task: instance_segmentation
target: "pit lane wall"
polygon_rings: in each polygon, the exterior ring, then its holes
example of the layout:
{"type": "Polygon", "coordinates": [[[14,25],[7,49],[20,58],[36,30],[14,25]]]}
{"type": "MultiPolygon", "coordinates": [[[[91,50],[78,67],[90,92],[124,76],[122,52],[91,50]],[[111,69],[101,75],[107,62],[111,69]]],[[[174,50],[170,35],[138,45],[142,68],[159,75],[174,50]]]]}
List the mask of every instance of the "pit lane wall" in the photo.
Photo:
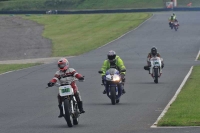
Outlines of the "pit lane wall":
{"type": "MultiPolygon", "coordinates": [[[[58,9],[57,14],[90,14],[107,13],[123,13],[140,12],[157,12],[174,11],[200,11],[200,7],[194,7],[190,8],[186,7],[188,8],[176,8],[170,9],[164,8],[148,9],[123,9],[107,10],[87,10],[71,11],[62,11],[64,10],[60,11],[58,9]]],[[[0,14],[46,14],[47,11],[0,11],[0,14]]]]}

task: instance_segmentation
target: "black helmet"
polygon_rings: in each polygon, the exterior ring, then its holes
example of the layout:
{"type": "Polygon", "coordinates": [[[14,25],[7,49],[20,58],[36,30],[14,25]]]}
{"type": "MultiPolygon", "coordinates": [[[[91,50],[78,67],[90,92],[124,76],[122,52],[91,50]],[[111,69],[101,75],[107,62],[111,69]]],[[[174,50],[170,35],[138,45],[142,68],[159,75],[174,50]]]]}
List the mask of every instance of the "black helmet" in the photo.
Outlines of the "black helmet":
{"type": "Polygon", "coordinates": [[[107,56],[109,61],[114,61],[116,57],[116,52],[112,50],[109,51],[107,56]]]}
{"type": "Polygon", "coordinates": [[[157,48],[156,47],[152,47],[151,49],[151,53],[154,57],[157,53],[157,48]]]}

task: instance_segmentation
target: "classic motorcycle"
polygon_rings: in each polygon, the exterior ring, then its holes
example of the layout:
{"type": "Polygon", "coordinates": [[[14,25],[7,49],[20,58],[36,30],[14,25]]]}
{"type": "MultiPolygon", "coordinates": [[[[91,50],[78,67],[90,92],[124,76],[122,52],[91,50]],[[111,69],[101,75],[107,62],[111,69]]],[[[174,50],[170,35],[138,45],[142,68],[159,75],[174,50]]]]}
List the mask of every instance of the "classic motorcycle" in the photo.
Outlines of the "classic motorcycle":
{"type": "MultiPolygon", "coordinates": [[[[121,78],[120,74],[118,70],[114,68],[111,68],[106,71],[106,76],[105,74],[104,80],[102,85],[106,86],[106,89],[107,95],[111,100],[112,105],[116,105],[114,104],[119,103],[121,95],[122,95],[122,89],[123,85],[124,85],[121,78]],[[122,87],[119,88],[118,86],[121,85],[122,87]]],[[[104,71],[99,71],[100,74],[104,73],[102,72],[104,71]]],[[[120,72],[124,72],[127,70],[123,70],[120,72]]]]}
{"type": "Polygon", "coordinates": [[[150,73],[154,79],[154,82],[157,83],[158,83],[158,79],[160,76],[162,72],[161,60],[164,60],[162,58],[158,57],[152,57],[150,60],[151,64],[150,71],[149,69],[150,73]]]}
{"type": "Polygon", "coordinates": [[[172,20],[169,24],[171,29],[173,29],[174,27],[175,31],[177,31],[179,27],[179,23],[177,21],[173,21],[172,23],[172,20]]]}
{"type": "Polygon", "coordinates": [[[173,26],[175,30],[176,31],[177,31],[179,26],[178,22],[174,22],[173,25],[173,26]]]}
{"type": "MultiPolygon", "coordinates": [[[[71,82],[69,82],[65,84],[59,84],[57,83],[53,86],[57,86],[59,90],[59,95],[61,96],[64,107],[63,110],[64,108],[64,117],[67,123],[68,127],[72,127],[74,125],[78,125],[79,121],[80,112],[78,106],[76,99],[74,95],[74,92],[72,87],[71,84],[70,86],[71,82]],[[73,125],[72,123],[73,120],[73,125]]],[[[75,78],[74,79],[73,81],[74,81],[78,80],[78,81],[83,82],[79,80],[75,78]]]]}

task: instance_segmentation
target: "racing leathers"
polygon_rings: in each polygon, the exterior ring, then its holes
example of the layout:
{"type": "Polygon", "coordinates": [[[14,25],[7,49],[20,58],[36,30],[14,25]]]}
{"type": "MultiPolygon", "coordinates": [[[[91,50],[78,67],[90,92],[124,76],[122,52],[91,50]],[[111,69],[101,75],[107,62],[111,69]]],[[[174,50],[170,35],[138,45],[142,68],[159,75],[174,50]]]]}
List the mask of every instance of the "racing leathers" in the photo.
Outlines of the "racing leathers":
{"type": "Polygon", "coordinates": [[[113,68],[117,69],[120,73],[122,80],[123,83],[118,84],[118,88],[122,90],[122,93],[125,93],[124,87],[125,77],[125,72],[121,72],[119,71],[126,70],[126,68],[124,64],[122,59],[118,56],[117,55],[113,61],[111,61],[108,59],[104,61],[102,66],[101,69],[102,73],[103,71],[102,76],[102,81],[105,86],[105,90],[104,90],[103,94],[106,94],[106,88],[108,88],[108,84],[104,84],[104,80],[105,74],[108,69],[113,68]]]}
{"type": "Polygon", "coordinates": [[[144,67],[145,70],[150,70],[151,64],[150,60],[152,57],[160,57],[161,59],[161,66],[163,69],[164,65],[163,60],[162,59],[159,53],[158,53],[154,56],[151,54],[153,53],[149,53],[147,57],[147,65],[145,66],[144,67]]]}
{"type": "MultiPolygon", "coordinates": [[[[48,84],[48,87],[49,86],[52,86],[50,85],[49,84],[53,84],[51,85],[53,86],[58,80],[60,83],[61,84],[70,84],[72,86],[74,93],[74,95],[77,101],[78,106],[80,113],[84,113],[85,111],[83,109],[82,100],[80,95],[80,91],[79,93],[78,88],[75,82],[75,78],[79,79],[80,80],[84,80],[84,78],[81,74],[77,73],[75,69],[73,68],[68,68],[67,70],[63,71],[60,70],[55,73],[55,75],[48,84]]],[[[57,99],[58,97],[58,106],[60,110],[60,115],[57,117],[61,117],[65,115],[63,113],[62,100],[63,100],[61,96],[58,93],[57,99]]]]}

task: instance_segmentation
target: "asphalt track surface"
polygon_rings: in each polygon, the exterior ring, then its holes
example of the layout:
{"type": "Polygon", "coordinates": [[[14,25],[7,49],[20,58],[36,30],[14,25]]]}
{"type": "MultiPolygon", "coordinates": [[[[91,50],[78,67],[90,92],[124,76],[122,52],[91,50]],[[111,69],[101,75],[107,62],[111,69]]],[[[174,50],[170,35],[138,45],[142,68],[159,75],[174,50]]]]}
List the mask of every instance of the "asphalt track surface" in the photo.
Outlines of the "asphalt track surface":
{"type": "Polygon", "coordinates": [[[171,13],[156,13],[152,18],[135,30],[115,41],[103,47],[76,57],[69,58],[70,66],[75,68],[79,72],[85,76],[86,80],[82,83],[77,82],[83,100],[86,113],[80,116],[79,125],[72,128],[68,128],[64,119],[58,119],[57,95],[58,89],[55,87],[45,89],[47,83],[53,76],[57,68],[56,63],[42,65],[2,75],[0,75],[0,133],[62,133],[66,132],[79,133],[200,133],[200,128],[173,128],[163,129],[150,127],[156,120],[162,111],[173,96],[192,65],[200,64],[194,61],[199,50],[200,44],[200,28],[199,24],[200,20],[199,16],[200,12],[181,12],[177,14],[181,26],[178,33],[168,27],[167,19],[171,13]],[[124,61],[127,68],[126,81],[125,88],[127,93],[121,97],[121,102],[113,107],[106,95],[102,94],[103,88],[101,85],[101,77],[97,72],[100,68],[107,53],[111,49],[115,50],[121,57],[124,61]],[[162,77],[159,80],[159,84],[155,84],[149,74],[142,68],[146,63],[146,56],[152,46],[156,46],[165,62],[165,66],[162,77]]]}

